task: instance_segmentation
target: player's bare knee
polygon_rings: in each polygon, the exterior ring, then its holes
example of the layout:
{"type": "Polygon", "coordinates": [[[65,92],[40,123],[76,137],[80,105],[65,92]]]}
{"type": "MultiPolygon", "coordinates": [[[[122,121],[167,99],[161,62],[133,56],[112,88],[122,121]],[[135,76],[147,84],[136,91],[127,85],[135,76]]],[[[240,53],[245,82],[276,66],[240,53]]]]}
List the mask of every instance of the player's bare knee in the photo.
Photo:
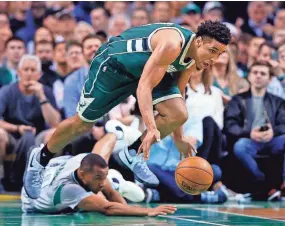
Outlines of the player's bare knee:
{"type": "Polygon", "coordinates": [[[171,111],[170,118],[171,124],[173,124],[177,126],[183,125],[187,120],[188,118],[188,113],[186,107],[178,107],[180,108],[176,108],[176,109],[171,111]]]}

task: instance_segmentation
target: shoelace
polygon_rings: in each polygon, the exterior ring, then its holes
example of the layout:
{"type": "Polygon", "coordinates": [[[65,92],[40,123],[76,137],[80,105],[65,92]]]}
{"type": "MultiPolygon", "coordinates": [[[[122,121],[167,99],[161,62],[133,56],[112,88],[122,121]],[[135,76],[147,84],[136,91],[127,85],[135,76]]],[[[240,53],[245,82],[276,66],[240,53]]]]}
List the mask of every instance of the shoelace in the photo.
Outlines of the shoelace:
{"type": "Polygon", "coordinates": [[[141,167],[142,171],[147,175],[150,176],[150,174],[151,176],[150,171],[148,167],[147,164],[144,160],[142,156],[137,156],[140,158],[138,163],[141,167]]]}
{"type": "Polygon", "coordinates": [[[41,185],[42,183],[42,172],[41,170],[39,171],[35,171],[33,175],[32,183],[32,187],[37,187],[41,185]]]}

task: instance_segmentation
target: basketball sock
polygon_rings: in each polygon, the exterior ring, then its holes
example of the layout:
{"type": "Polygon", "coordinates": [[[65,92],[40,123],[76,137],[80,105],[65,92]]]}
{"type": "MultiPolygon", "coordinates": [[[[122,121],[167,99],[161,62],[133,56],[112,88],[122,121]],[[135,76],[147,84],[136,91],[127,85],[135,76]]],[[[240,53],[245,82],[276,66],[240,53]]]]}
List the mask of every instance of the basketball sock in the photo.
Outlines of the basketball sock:
{"type": "Polygon", "coordinates": [[[129,145],[129,149],[133,149],[137,151],[135,152],[137,152],[142,142],[141,139],[141,137],[139,137],[130,147],[129,145]]]}
{"type": "Polygon", "coordinates": [[[51,158],[52,159],[54,156],[56,154],[51,152],[48,150],[47,143],[43,148],[40,153],[39,160],[41,161],[39,161],[41,165],[45,167],[46,165],[47,167],[47,165],[51,158]]]}

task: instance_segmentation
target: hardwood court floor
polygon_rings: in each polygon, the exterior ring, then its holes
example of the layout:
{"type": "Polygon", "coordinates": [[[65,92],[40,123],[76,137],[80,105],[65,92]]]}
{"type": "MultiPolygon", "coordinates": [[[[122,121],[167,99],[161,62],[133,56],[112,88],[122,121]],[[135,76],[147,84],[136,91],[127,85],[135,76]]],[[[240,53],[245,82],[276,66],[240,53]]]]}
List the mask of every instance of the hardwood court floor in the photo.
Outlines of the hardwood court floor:
{"type": "Polygon", "coordinates": [[[54,215],[40,214],[22,214],[20,206],[20,201],[0,201],[0,225],[43,226],[47,226],[54,225],[58,226],[65,225],[71,226],[78,225],[92,225],[101,226],[106,225],[151,226],[175,225],[180,226],[186,226],[190,225],[201,226],[210,225],[223,226],[236,225],[241,226],[245,225],[256,226],[285,226],[285,203],[278,202],[274,203],[262,202],[252,202],[248,204],[241,205],[233,203],[227,203],[223,205],[209,205],[189,204],[177,205],[178,209],[175,215],[162,216],[154,218],[142,217],[113,217],[107,216],[97,213],[87,213],[65,214],[54,215]]]}

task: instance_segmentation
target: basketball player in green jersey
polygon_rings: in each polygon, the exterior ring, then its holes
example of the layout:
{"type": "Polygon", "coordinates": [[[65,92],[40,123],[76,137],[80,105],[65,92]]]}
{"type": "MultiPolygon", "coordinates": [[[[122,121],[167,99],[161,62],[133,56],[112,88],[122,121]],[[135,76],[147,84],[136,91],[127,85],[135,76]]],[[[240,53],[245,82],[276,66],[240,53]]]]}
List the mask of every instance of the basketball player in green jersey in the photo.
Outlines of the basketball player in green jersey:
{"type": "MultiPolygon", "coordinates": [[[[142,117],[147,129],[143,135],[133,143],[130,150],[119,155],[120,161],[127,167],[134,172],[136,179],[150,186],[156,186],[159,182],[155,175],[149,170],[145,161],[141,161],[143,155],[146,160],[149,156],[150,145],[173,132],[173,137],[178,148],[183,154],[188,156],[192,149],[190,142],[183,138],[182,127],[188,116],[183,96],[186,85],[192,72],[203,69],[213,64],[218,57],[224,52],[231,39],[230,31],[225,25],[219,22],[206,21],[199,26],[196,34],[178,25],[171,23],[165,23],[151,24],[126,30],[121,35],[112,38],[99,49],[91,64],[88,77],[84,86],[76,115],[60,123],[49,141],[43,148],[37,147],[33,148],[27,163],[24,179],[24,186],[27,193],[31,198],[38,198],[42,182],[41,172],[55,154],[78,136],[87,132],[91,129],[95,121],[132,94],[136,94],[142,117]],[[159,115],[154,117],[153,104],[159,115]],[[143,154],[133,154],[133,149],[143,154]]],[[[126,142],[133,140],[131,132],[127,134],[122,126],[114,126],[117,132],[125,136],[126,142]]]]}

